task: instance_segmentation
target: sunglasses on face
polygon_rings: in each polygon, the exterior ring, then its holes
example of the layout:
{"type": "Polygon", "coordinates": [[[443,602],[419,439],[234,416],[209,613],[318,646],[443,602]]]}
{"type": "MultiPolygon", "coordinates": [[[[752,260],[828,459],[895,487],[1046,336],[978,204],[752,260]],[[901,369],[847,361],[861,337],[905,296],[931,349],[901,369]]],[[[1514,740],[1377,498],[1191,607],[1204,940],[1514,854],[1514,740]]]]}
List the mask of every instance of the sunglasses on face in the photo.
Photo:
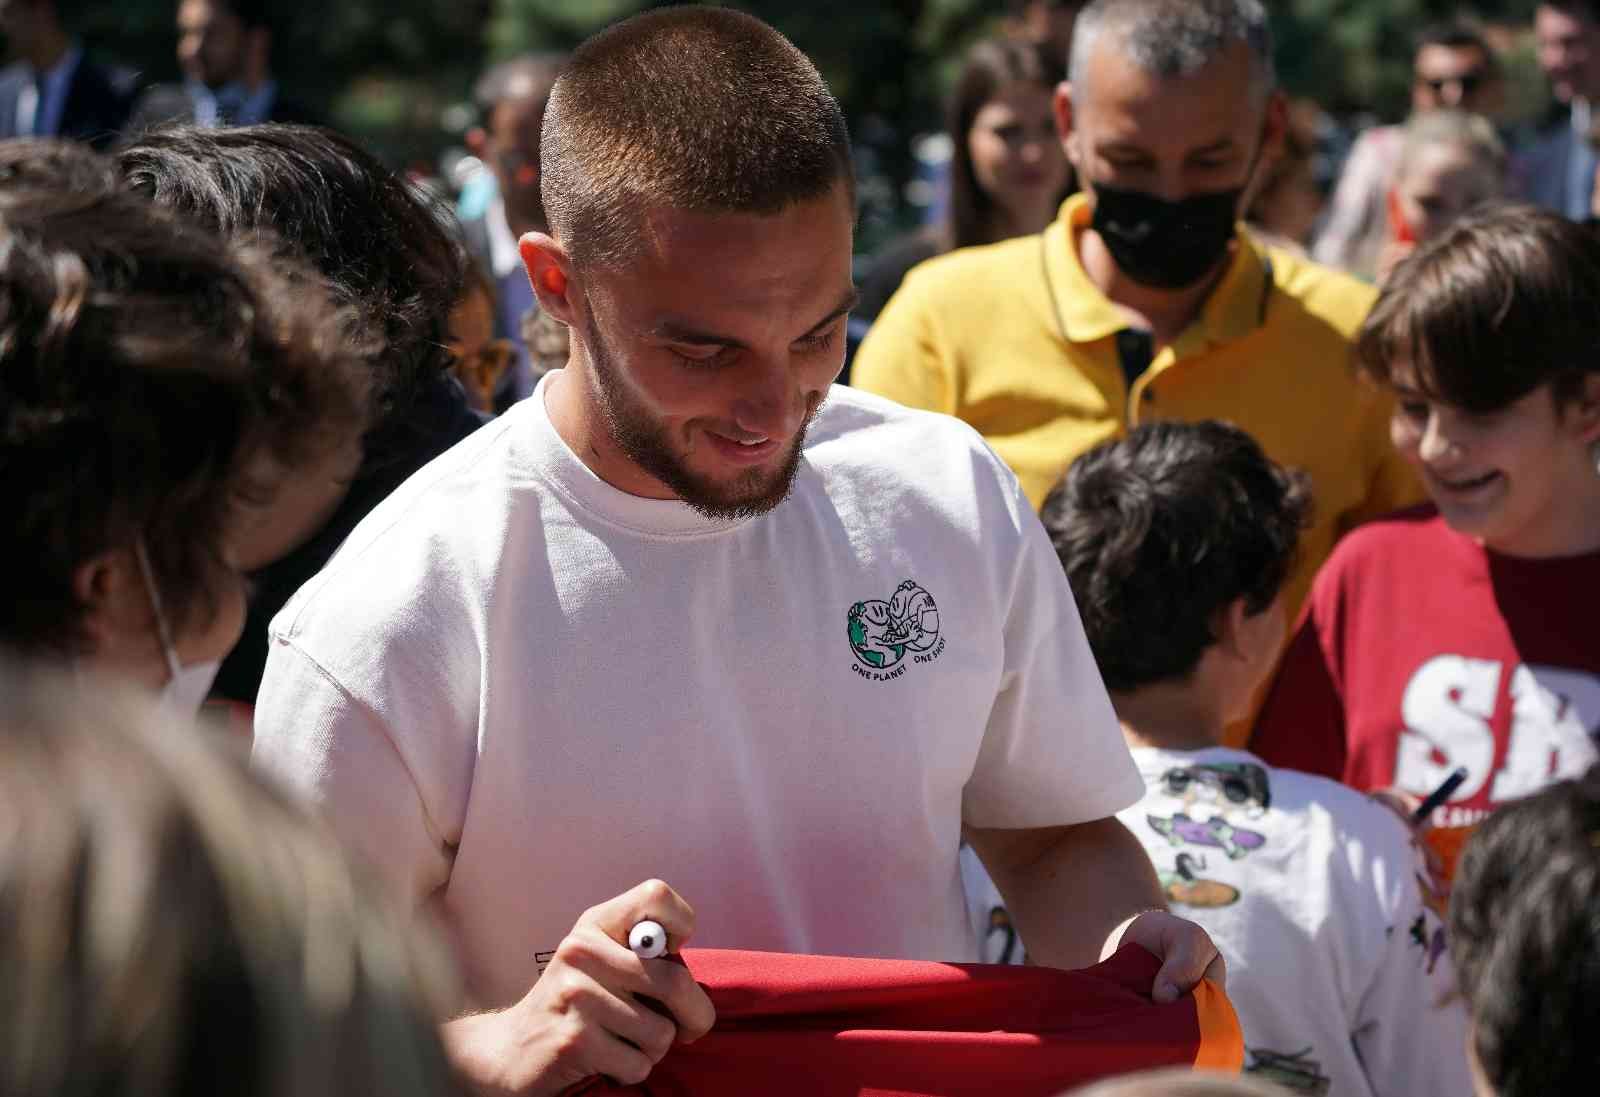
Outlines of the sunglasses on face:
{"type": "Polygon", "coordinates": [[[1195,782],[1211,786],[1218,789],[1229,802],[1236,804],[1246,804],[1252,799],[1250,784],[1240,777],[1220,774],[1210,770],[1172,769],[1164,774],[1162,779],[1169,795],[1180,796],[1195,782]]]}

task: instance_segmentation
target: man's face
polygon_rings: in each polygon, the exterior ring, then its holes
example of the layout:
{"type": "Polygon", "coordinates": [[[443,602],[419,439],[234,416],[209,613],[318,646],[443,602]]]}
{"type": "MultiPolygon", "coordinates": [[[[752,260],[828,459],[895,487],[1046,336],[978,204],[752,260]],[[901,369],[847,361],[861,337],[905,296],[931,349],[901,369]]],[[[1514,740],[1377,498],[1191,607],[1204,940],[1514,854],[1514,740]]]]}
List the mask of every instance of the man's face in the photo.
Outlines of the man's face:
{"type": "Polygon", "coordinates": [[[621,457],[655,489],[714,517],[748,517],[772,509],[787,496],[798,467],[806,428],[843,364],[847,312],[855,300],[850,263],[853,210],[843,183],[828,194],[770,216],[649,211],[642,215],[640,253],[619,270],[585,271],[574,333],[594,375],[589,397],[621,457]]]}
{"type": "Polygon", "coordinates": [[[485,134],[484,157],[494,173],[507,209],[508,219],[516,231],[547,230],[547,225],[540,196],[540,134],[549,91],[525,81],[512,86],[507,97],[497,104],[489,118],[485,134]]]}
{"type": "Polygon", "coordinates": [[[1535,36],[1539,65],[1551,83],[1552,93],[1559,102],[1567,103],[1576,98],[1591,98],[1600,93],[1600,26],[1578,14],[1547,5],[1540,5],[1535,15],[1535,36]]]}
{"type": "Polygon", "coordinates": [[[1494,100],[1499,85],[1489,60],[1477,47],[1454,47],[1430,44],[1419,50],[1414,62],[1412,108],[1416,113],[1445,108],[1455,108],[1482,114],[1491,113],[1498,105],[1494,100]]]}
{"type": "Polygon", "coordinates": [[[224,5],[211,0],[183,0],[177,9],[178,61],[186,77],[216,89],[243,76],[246,52],[245,28],[239,18],[224,5]]]}
{"type": "Polygon", "coordinates": [[[1072,87],[1069,121],[1064,124],[1067,152],[1091,194],[1096,183],[1141,192],[1171,201],[1241,187],[1248,181],[1262,143],[1267,112],[1252,81],[1253,67],[1248,47],[1239,42],[1206,67],[1190,75],[1167,78],[1147,72],[1125,57],[1114,40],[1097,42],[1088,59],[1085,87],[1072,87]]]}

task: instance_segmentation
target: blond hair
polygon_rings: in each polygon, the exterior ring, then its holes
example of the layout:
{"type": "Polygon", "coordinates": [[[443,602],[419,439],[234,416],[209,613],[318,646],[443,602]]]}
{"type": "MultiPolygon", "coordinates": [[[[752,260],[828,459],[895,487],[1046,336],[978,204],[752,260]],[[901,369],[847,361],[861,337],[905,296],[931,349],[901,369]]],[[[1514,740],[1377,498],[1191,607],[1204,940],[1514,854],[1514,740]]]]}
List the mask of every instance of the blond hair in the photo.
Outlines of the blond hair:
{"type": "Polygon", "coordinates": [[[118,689],[0,663],[0,973],[0,1093],[136,1095],[237,1094],[247,1097],[423,1096],[456,1090],[434,1026],[450,1006],[452,978],[437,946],[417,937],[402,915],[354,874],[326,831],[192,728],[158,717],[143,700],[118,689]]]}

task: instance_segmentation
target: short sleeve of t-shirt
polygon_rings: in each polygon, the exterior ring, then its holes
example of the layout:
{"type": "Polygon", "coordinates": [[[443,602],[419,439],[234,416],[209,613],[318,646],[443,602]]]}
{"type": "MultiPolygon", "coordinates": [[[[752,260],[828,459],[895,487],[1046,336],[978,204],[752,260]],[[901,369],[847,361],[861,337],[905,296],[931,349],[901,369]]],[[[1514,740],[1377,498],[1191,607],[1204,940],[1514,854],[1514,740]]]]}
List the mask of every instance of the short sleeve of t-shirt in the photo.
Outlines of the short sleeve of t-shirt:
{"type": "Polygon", "coordinates": [[[1086,639],[1073,595],[1047,536],[1010,473],[1003,474],[1012,493],[1019,540],[1004,624],[1004,671],[974,771],[964,793],[963,821],[984,828],[1013,829],[1082,823],[1107,817],[1137,801],[1144,790],[1086,639]]]}

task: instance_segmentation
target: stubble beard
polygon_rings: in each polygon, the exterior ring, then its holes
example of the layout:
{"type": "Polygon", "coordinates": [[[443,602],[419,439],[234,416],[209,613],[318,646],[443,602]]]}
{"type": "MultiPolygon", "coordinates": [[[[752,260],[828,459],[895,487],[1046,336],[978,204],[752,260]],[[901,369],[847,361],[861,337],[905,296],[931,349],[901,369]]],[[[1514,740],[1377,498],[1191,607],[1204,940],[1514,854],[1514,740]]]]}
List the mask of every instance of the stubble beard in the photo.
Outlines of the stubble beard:
{"type": "Polygon", "coordinates": [[[791,495],[801,462],[809,419],[798,431],[786,459],[775,473],[762,468],[750,469],[727,481],[715,482],[690,470],[674,452],[667,433],[632,399],[609,352],[590,317],[584,324],[589,361],[597,383],[601,414],[612,441],[623,455],[674,493],[678,499],[708,519],[719,521],[741,521],[768,514],[791,495]]]}

